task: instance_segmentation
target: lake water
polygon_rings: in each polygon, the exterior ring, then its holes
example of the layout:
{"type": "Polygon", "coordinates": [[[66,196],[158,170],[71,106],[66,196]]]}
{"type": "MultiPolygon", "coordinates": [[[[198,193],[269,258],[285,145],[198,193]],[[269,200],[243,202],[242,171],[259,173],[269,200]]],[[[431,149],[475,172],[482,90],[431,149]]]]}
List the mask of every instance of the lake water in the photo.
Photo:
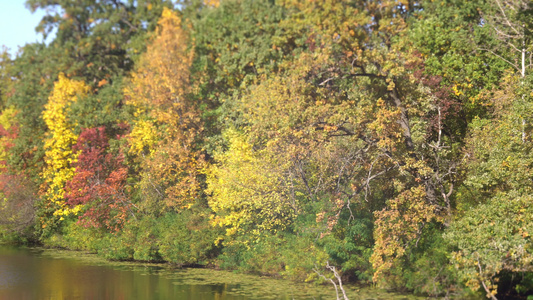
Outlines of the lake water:
{"type": "MultiPolygon", "coordinates": [[[[317,286],[309,284],[297,284],[286,281],[249,275],[236,274],[231,272],[205,269],[173,269],[163,265],[144,265],[136,263],[122,263],[105,261],[93,255],[70,251],[49,250],[37,248],[19,248],[0,245],[0,300],[67,299],[182,299],[215,300],[274,299],[335,299],[335,292],[332,286],[317,286]]],[[[358,289],[352,286],[349,291],[350,299],[413,299],[402,295],[390,294],[375,290],[358,289]]]]}

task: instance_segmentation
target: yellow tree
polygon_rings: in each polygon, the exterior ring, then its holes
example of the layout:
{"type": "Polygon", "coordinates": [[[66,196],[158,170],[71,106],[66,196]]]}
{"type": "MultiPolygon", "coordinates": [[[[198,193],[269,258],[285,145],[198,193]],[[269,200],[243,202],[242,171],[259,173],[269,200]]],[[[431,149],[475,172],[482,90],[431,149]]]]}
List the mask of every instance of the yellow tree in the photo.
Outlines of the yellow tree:
{"type": "Polygon", "coordinates": [[[44,147],[46,152],[44,158],[46,165],[42,175],[44,182],[44,196],[47,202],[55,207],[54,215],[58,216],[67,215],[78,212],[80,207],[71,208],[67,207],[64,198],[64,189],[65,183],[73,177],[75,169],[73,165],[77,158],[77,154],[73,152],[72,145],[76,143],[77,137],[73,131],[75,124],[71,124],[67,117],[67,113],[71,104],[79,98],[87,95],[89,91],[89,87],[83,82],[69,79],[62,74],[60,74],[43,112],[43,119],[49,130],[46,137],[44,147]]]}
{"type": "Polygon", "coordinates": [[[190,90],[189,84],[190,68],[194,53],[188,49],[188,37],[182,28],[181,20],[177,14],[169,9],[164,9],[155,38],[150,42],[146,52],[142,57],[128,87],[125,91],[129,103],[136,108],[136,118],[130,138],[130,152],[139,156],[143,166],[140,187],[144,195],[143,204],[157,210],[172,207],[178,209],[191,205],[197,197],[200,186],[197,179],[202,163],[202,157],[195,145],[203,129],[195,105],[186,97],[190,90]]]}
{"type": "Polygon", "coordinates": [[[400,264],[400,259],[406,255],[407,247],[416,245],[419,241],[422,235],[422,231],[425,225],[435,219],[441,221],[443,220],[436,212],[436,206],[428,205],[425,201],[426,194],[423,186],[417,186],[410,189],[405,190],[396,197],[387,201],[387,207],[374,213],[376,219],[374,237],[376,240],[373,253],[370,260],[375,270],[373,280],[377,281],[385,277],[390,281],[397,279],[391,270],[396,264],[400,264]]]}
{"type": "Polygon", "coordinates": [[[302,54],[295,62],[287,62],[282,65],[284,70],[270,76],[262,76],[259,83],[250,87],[235,104],[235,110],[239,113],[242,132],[237,134],[233,129],[225,131],[224,137],[228,142],[228,149],[223,153],[215,153],[216,165],[211,168],[208,177],[209,204],[217,214],[215,223],[226,227],[228,235],[293,229],[291,224],[295,217],[303,213],[310,203],[324,210],[329,229],[337,222],[342,210],[348,206],[355,196],[354,191],[365,185],[354,181],[359,173],[366,173],[359,162],[365,158],[365,151],[358,149],[359,128],[352,127],[353,115],[356,110],[352,102],[343,101],[343,94],[313,84],[314,77],[322,72],[321,68],[329,62],[329,53],[302,54]]]}
{"type": "Polygon", "coordinates": [[[229,149],[225,152],[216,153],[215,157],[217,164],[210,167],[207,182],[209,187],[207,192],[211,194],[209,205],[217,215],[214,220],[214,224],[225,228],[228,236],[248,232],[258,236],[263,232],[274,232],[287,229],[295,215],[296,209],[296,204],[292,202],[286,186],[285,173],[288,169],[289,161],[277,158],[267,149],[259,151],[254,151],[251,144],[246,141],[247,136],[232,129],[228,129],[223,135],[229,142],[229,149]]]}

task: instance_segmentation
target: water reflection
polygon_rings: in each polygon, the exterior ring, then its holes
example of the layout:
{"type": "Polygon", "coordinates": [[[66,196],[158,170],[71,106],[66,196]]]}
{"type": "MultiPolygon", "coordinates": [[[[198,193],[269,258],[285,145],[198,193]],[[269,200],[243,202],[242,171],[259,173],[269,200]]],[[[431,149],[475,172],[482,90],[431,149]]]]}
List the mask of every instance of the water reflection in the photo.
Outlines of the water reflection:
{"type": "Polygon", "coordinates": [[[226,295],[227,286],[221,285],[191,285],[176,283],[174,279],[159,275],[156,268],[145,268],[144,272],[132,270],[131,268],[116,268],[111,266],[91,265],[75,259],[57,258],[47,255],[43,255],[43,251],[0,247],[0,300],[25,299],[197,299],[201,300],[224,299],[248,299],[237,295],[226,295]]]}
{"type": "MultiPolygon", "coordinates": [[[[37,300],[44,299],[134,299],[182,299],[215,300],[274,299],[335,299],[334,289],[330,286],[315,286],[307,284],[299,284],[267,278],[205,269],[193,269],[177,270],[162,266],[107,262],[94,256],[78,252],[36,249],[22,249],[0,245],[0,300],[25,299],[37,300]]],[[[377,290],[352,287],[347,291],[350,299],[397,299],[407,300],[415,297],[387,293],[377,290]]]]}

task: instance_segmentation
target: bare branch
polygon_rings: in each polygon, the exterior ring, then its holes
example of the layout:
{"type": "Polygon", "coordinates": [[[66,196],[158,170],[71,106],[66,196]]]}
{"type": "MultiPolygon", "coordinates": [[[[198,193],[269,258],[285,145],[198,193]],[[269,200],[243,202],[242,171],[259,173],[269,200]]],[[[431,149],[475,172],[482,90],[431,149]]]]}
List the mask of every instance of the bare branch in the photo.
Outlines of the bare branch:
{"type": "Polygon", "coordinates": [[[336,293],[336,299],[338,300],[342,300],[340,299],[338,290],[340,289],[343,295],[343,299],[345,300],[349,300],[343,287],[342,283],[342,279],[338,272],[336,270],[335,266],[331,266],[327,260],[326,264],[326,268],[332,272],[337,280],[338,284],[332,279],[327,277],[320,273],[316,267],[312,269],[319,275],[317,276],[319,276],[324,279],[331,282],[334,285],[336,293]]]}
{"type": "MultiPolygon", "coordinates": [[[[488,298],[489,297],[493,300],[498,300],[493,294],[490,290],[486,285],[483,279],[480,278],[480,282],[487,293],[488,298]]],[[[479,270],[480,273],[479,274],[481,278],[482,271],[482,268],[479,261],[479,258],[477,258],[477,263],[479,270]]]]}

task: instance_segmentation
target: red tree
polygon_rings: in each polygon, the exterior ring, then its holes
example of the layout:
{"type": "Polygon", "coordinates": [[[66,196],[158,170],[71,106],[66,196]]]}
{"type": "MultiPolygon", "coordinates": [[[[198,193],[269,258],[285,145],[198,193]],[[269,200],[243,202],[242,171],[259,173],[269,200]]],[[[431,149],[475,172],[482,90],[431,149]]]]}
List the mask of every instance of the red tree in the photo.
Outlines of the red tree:
{"type": "Polygon", "coordinates": [[[79,222],[85,226],[99,228],[104,226],[111,231],[117,231],[121,229],[132,206],[125,193],[125,185],[128,172],[126,167],[123,163],[124,159],[122,152],[114,153],[109,149],[109,139],[106,134],[104,126],[99,128],[83,129],[73,149],[79,153],[78,160],[75,164],[75,175],[66,185],[66,199],[68,204],[72,206],[84,205],[83,214],[79,216],[79,222]]]}

